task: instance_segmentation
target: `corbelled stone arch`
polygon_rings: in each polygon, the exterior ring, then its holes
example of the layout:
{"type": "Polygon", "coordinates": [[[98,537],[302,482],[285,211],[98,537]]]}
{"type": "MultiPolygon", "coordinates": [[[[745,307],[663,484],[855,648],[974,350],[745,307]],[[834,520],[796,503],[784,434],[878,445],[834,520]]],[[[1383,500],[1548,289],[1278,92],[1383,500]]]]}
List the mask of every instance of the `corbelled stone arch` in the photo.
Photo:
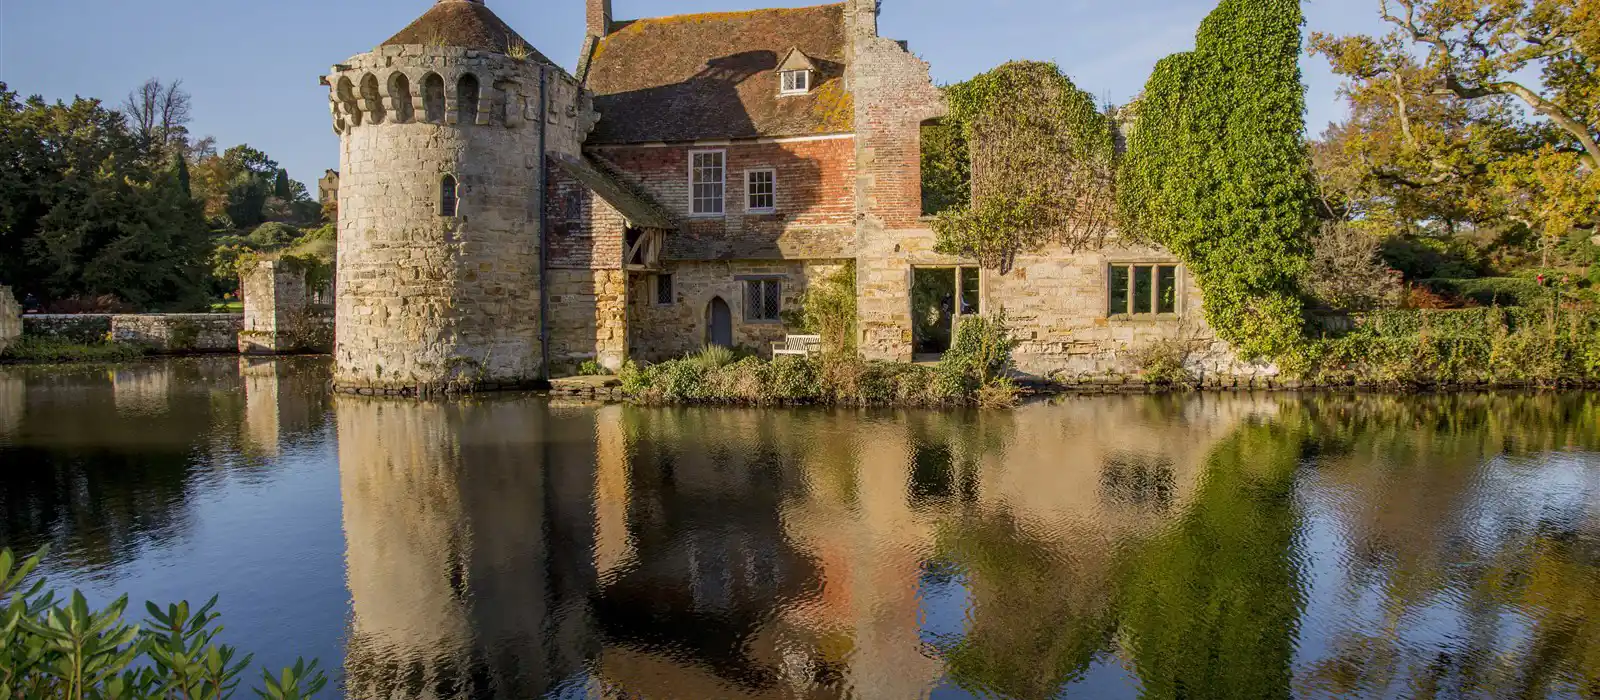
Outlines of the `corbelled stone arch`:
{"type": "Polygon", "coordinates": [[[393,122],[398,123],[411,123],[415,117],[415,113],[411,83],[410,79],[404,72],[396,71],[388,79],[388,94],[387,98],[393,122]]]}
{"type": "Polygon", "coordinates": [[[360,95],[362,108],[367,116],[367,121],[372,124],[380,124],[384,122],[387,116],[383,100],[383,96],[377,76],[371,73],[367,73],[362,77],[360,85],[360,95]]]}
{"type": "Polygon", "coordinates": [[[431,123],[438,124],[446,124],[446,119],[448,99],[445,79],[439,74],[431,71],[423,76],[421,83],[425,120],[431,123]]]}
{"type": "Polygon", "coordinates": [[[360,126],[363,122],[363,115],[357,99],[357,95],[355,85],[348,76],[341,76],[337,81],[335,90],[336,98],[340,105],[351,126],[360,126]]]}

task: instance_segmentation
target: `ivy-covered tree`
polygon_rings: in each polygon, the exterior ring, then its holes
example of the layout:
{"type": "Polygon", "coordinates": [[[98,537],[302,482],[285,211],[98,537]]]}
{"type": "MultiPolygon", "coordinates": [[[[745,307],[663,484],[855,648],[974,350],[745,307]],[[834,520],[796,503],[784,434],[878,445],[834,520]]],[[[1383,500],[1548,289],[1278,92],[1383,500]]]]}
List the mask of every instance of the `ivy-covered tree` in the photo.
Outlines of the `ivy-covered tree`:
{"type": "Polygon", "coordinates": [[[1073,251],[1100,244],[1115,222],[1115,134],[1111,121],[1097,109],[1092,96],[1076,87],[1053,63],[1020,61],[1009,63],[946,90],[950,110],[944,126],[959,133],[946,135],[953,148],[965,147],[971,170],[962,174],[957,166],[946,170],[971,177],[971,201],[942,212],[934,225],[940,252],[974,257],[985,267],[1008,272],[1018,254],[1057,244],[1073,251]]]}
{"type": "Polygon", "coordinates": [[[1219,335],[1248,357],[1283,358],[1304,344],[1303,304],[1298,282],[1311,257],[1310,234],[1316,224],[1308,152],[1303,141],[1305,92],[1299,68],[1303,15],[1298,0],[1224,0],[1200,25],[1195,51],[1171,56],[1159,62],[1135,110],[1138,120],[1130,135],[1118,185],[1121,235],[1162,244],[1184,261],[1203,289],[1206,318],[1219,335]]]}

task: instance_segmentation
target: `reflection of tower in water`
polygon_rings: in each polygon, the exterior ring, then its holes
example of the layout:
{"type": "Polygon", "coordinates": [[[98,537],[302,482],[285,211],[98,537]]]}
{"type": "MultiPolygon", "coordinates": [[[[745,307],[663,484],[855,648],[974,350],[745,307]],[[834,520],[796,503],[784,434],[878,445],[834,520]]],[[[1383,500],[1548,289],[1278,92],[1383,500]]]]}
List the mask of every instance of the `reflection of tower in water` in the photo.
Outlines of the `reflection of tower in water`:
{"type": "Polygon", "coordinates": [[[460,696],[539,697],[580,673],[591,639],[587,598],[594,585],[592,500],[595,481],[592,415],[555,416],[543,405],[531,402],[442,405],[339,397],[336,401],[349,585],[354,613],[346,656],[347,692],[350,696],[456,697],[460,696]]]}

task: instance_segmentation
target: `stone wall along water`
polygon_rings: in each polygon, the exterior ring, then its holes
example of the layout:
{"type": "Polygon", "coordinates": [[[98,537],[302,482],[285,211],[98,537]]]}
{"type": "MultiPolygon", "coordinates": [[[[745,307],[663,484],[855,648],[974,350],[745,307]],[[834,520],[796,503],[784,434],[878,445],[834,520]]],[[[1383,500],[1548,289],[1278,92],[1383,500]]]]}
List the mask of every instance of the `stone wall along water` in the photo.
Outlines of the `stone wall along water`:
{"type": "Polygon", "coordinates": [[[23,316],[24,335],[82,344],[113,343],[143,345],[159,353],[176,354],[199,353],[236,353],[244,319],[242,314],[99,314],[65,315],[42,314],[23,316]]]}

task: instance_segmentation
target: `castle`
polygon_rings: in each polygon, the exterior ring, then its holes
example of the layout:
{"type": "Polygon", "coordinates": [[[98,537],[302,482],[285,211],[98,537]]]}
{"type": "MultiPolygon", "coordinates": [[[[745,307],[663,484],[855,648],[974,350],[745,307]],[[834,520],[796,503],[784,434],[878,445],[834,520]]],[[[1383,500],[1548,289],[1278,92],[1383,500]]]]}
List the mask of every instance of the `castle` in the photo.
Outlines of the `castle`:
{"type": "Polygon", "coordinates": [[[961,316],[1004,308],[1018,336],[1018,369],[1035,374],[1117,372],[1141,344],[1178,337],[1198,344],[1206,370],[1237,370],[1231,354],[1199,320],[1200,296],[1180,263],[1165,251],[1116,243],[1086,253],[1048,250],[1020,256],[1009,274],[980,269],[970,260],[939,254],[921,201],[921,135],[946,109],[925,62],[878,32],[878,0],[618,21],[609,0],[587,0],[587,36],[575,76],[549,60],[478,0],[442,0],[377,49],[336,65],[327,77],[334,127],[341,137],[335,385],[364,393],[404,393],[442,387],[493,388],[531,384],[590,360],[615,370],[628,360],[657,361],[715,344],[761,350],[795,331],[784,320],[810,287],[854,264],[858,301],[858,346],[867,358],[908,361],[938,356],[961,316]]]}

